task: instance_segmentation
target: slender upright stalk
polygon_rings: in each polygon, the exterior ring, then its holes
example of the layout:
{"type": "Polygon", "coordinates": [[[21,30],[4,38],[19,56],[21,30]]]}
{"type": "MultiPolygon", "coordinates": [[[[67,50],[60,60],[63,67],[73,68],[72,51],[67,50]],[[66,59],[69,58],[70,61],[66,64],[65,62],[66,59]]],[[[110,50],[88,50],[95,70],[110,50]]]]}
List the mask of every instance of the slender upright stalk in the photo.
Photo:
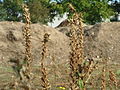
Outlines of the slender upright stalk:
{"type": "Polygon", "coordinates": [[[101,77],[102,81],[102,85],[101,90],[106,90],[106,81],[105,77],[106,77],[105,73],[106,71],[105,67],[103,67],[102,72],[102,76],[101,77]]]}
{"type": "Polygon", "coordinates": [[[109,71],[109,75],[110,81],[111,86],[113,86],[114,84],[116,90],[118,89],[117,85],[118,87],[116,76],[112,71],[109,71]],[[113,85],[112,85],[112,84],[113,84],[113,85]]]}
{"type": "Polygon", "coordinates": [[[45,64],[44,64],[47,50],[47,43],[49,39],[49,34],[45,33],[44,38],[43,44],[42,55],[41,63],[41,67],[40,71],[42,72],[42,78],[41,76],[43,90],[49,90],[50,89],[50,85],[47,77],[47,71],[45,67],[45,64]]]}
{"type": "Polygon", "coordinates": [[[22,68],[23,73],[22,73],[24,78],[23,82],[27,84],[29,90],[31,89],[31,75],[30,77],[31,73],[31,64],[33,60],[32,58],[31,51],[31,36],[30,23],[31,23],[30,19],[30,15],[29,10],[27,6],[28,5],[23,5],[24,14],[25,20],[25,25],[23,29],[23,33],[25,44],[25,55],[24,64],[22,68]]]}
{"type": "Polygon", "coordinates": [[[25,43],[25,54],[27,66],[30,68],[30,66],[32,62],[31,48],[31,36],[30,23],[31,23],[30,19],[30,15],[28,7],[25,5],[23,7],[24,11],[25,21],[26,22],[24,27],[23,32],[25,43]]]}
{"type": "Polygon", "coordinates": [[[72,10],[73,13],[74,11],[74,14],[72,18],[71,20],[70,18],[71,32],[71,36],[70,41],[71,39],[70,47],[71,45],[70,61],[70,65],[71,71],[70,76],[72,80],[70,83],[70,86],[71,90],[77,90],[78,87],[77,82],[78,84],[78,80],[82,80],[83,78],[79,76],[80,71],[82,71],[79,69],[83,69],[81,67],[81,65],[84,59],[83,56],[84,52],[83,54],[83,33],[82,24],[82,20],[80,14],[77,13],[72,5],[70,3],[69,7],[71,11],[72,10]]]}

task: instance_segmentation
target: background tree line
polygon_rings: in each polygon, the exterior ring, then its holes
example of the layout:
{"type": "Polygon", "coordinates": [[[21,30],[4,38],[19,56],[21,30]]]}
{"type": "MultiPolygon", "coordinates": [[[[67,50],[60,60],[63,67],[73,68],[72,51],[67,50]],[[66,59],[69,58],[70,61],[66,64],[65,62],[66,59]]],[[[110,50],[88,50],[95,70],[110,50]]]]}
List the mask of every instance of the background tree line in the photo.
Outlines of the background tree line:
{"type": "Polygon", "coordinates": [[[31,18],[32,23],[38,23],[47,24],[47,22],[50,22],[55,19],[53,18],[58,15],[61,17],[62,17],[64,13],[68,13],[67,14],[69,18],[72,14],[69,9],[68,6],[69,3],[71,3],[79,14],[80,11],[82,13],[84,22],[88,24],[94,24],[100,22],[102,22],[102,20],[108,18],[113,15],[117,12],[119,13],[120,11],[120,5],[119,1],[109,0],[53,0],[55,1],[51,0],[0,0],[0,21],[19,21],[24,22],[23,15],[22,4],[25,3],[27,4],[30,10],[31,18]],[[112,4],[108,4],[110,1],[114,3],[112,4]]]}

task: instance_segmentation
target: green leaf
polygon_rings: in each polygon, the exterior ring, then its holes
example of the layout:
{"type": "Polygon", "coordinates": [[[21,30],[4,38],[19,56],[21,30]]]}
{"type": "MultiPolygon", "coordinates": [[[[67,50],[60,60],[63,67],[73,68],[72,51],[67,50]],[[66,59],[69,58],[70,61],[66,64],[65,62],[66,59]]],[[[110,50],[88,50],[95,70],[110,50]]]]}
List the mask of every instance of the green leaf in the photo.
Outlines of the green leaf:
{"type": "Polygon", "coordinates": [[[84,89],[84,85],[83,80],[79,79],[81,80],[78,80],[78,85],[80,89],[84,89]]]}

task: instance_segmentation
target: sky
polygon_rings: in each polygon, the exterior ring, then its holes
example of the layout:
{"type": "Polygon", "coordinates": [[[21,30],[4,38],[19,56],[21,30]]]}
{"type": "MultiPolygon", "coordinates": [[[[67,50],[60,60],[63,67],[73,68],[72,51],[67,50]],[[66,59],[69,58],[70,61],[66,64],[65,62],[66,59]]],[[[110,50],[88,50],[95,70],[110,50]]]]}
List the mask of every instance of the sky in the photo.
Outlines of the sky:
{"type": "Polygon", "coordinates": [[[59,25],[60,23],[66,19],[67,19],[67,15],[65,13],[62,18],[61,18],[57,16],[55,17],[53,22],[52,23],[48,23],[48,26],[55,27],[59,25]]]}

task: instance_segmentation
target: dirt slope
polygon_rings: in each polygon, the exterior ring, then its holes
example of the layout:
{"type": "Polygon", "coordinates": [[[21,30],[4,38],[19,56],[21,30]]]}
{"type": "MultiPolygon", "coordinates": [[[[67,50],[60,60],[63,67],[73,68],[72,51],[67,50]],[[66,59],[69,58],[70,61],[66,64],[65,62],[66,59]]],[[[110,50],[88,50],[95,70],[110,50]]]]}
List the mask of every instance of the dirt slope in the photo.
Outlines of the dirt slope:
{"type": "MultiPolygon", "coordinates": [[[[111,23],[105,23],[99,24],[92,26],[85,27],[84,32],[85,30],[85,55],[89,56],[88,57],[92,56],[94,58],[98,57],[101,58],[108,59],[111,61],[120,62],[120,22],[115,22],[111,23]]],[[[65,35],[63,33],[68,35],[69,31],[69,28],[67,27],[58,28],[57,30],[47,26],[38,24],[33,24],[31,25],[32,35],[32,51],[34,62],[34,63],[38,63],[40,60],[41,56],[41,52],[43,36],[46,32],[50,34],[50,39],[48,43],[48,50],[47,57],[48,63],[52,63],[51,61],[53,58],[54,57],[57,63],[60,63],[65,62],[68,60],[70,48],[69,47],[69,37],[65,35]],[[60,32],[58,31],[62,31],[60,32]]],[[[22,33],[22,29],[24,25],[23,23],[13,22],[0,22],[0,63],[4,64],[11,59],[23,59],[24,54],[23,38],[22,33]]]]}
{"type": "MultiPolygon", "coordinates": [[[[46,32],[49,34],[50,34],[50,39],[48,43],[48,48],[47,59],[49,62],[47,63],[50,63],[52,59],[52,57],[56,57],[54,58],[58,61],[56,62],[59,63],[63,61],[66,61],[68,57],[68,52],[70,51],[65,49],[68,48],[68,37],[63,34],[60,32],[50,27],[43,25],[36,24],[32,24],[31,26],[32,34],[31,41],[32,39],[32,51],[34,62],[34,63],[38,63],[40,61],[41,57],[41,52],[43,37],[46,32]]],[[[24,55],[24,48],[23,44],[24,44],[23,40],[22,29],[24,25],[23,23],[13,22],[0,22],[0,63],[5,64],[6,64],[6,61],[9,61],[11,59],[23,59],[24,55]]]]}
{"type": "Polygon", "coordinates": [[[91,28],[85,31],[89,34],[87,35],[86,33],[86,48],[87,46],[86,51],[89,52],[87,51],[92,51],[92,56],[95,56],[93,57],[97,56],[102,57],[106,59],[109,59],[111,61],[115,61],[120,63],[120,22],[115,22],[111,23],[104,23],[96,25],[91,28]]]}
{"type": "MultiPolygon", "coordinates": [[[[93,26],[88,26],[84,27],[85,39],[85,55],[87,55],[89,57],[93,56],[92,57],[94,58],[99,57],[97,58],[109,59],[110,61],[119,62],[120,64],[120,22],[114,22],[110,23],[105,23],[97,24],[93,26]]],[[[61,27],[56,29],[58,30],[68,36],[69,36],[69,34],[70,28],[68,27],[61,27]]]]}

